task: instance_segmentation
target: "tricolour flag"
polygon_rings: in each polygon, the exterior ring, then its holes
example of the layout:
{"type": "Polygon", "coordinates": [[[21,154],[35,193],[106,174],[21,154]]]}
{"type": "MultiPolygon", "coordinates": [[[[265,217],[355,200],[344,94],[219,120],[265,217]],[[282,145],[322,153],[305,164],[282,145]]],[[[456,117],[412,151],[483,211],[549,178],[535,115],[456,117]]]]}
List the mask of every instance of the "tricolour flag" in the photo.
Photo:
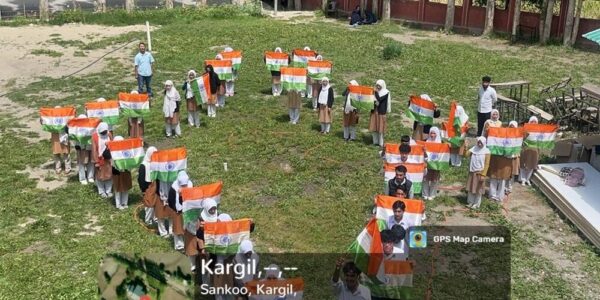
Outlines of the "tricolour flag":
{"type": "Polygon", "coordinates": [[[418,122],[422,123],[426,125],[433,125],[433,122],[435,106],[433,102],[423,99],[417,96],[410,96],[410,103],[409,107],[407,111],[407,116],[418,122]]]}
{"type": "MultiPolygon", "coordinates": [[[[385,162],[393,164],[403,163],[401,159],[401,155],[399,149],[400,144],[392,143],[386,143],[384,147],[385,147],[385,162]]],[[[425,162],[424,156],[425,152],[423,146],[419,145],[411,145],[411,151],[408,156],[406,163],[417,164],[421,164],[425,162]]]]}
{"type": "Polygon", "coordinates": [[[205,223],[204,228],[205,248],[207,252],[220,255],[230,255],[238,253],[240,243],[245,240],[250,238],[251,219],[242,219],[231,221],[220,222],[222,221],[205,223]]]}
{"type": "Polygon", "coordinates": [[[441,138],[445,141],[449,143],[452,147],[460,147],[464,144],[464,140],[459,134],[458,137],[455,133],[455,129],[454,127],[449,125],[449,121],[447,122],[442,122],[441,128],[440,130],[441,138]]]}
{"type": "Polygon", "coordinates": [[[183,148],[177,148],[165,150],[161,150],[154,152],[151,158],[150,168],[151,172],[151,177],[153,180],[157,180],[165,182],[174,182],[177,178],[179,172],[186,169],[187,165],[187,156],[186,149],[182,147],[183,148]]]}
{"type": "Polygon", "coordinates": [[[532,147],[544,149],[553,149],[555,144],[555,139],[556,133],[558,129],[558,125],[554,124],[532,124],[526,123],[524,126],[524,131],[528,134],[524,141],[524,145],[528,147],[532,147]]]}
{"type": "Polygon", "coordinates": [[[380,234],[380,228],[376,218],[372,218],[349,248],[348,251],[353,256],[353,260],[359,269],[366,274],[371,276],[377,274],[383,259],[383,247],[380,234]]]}
{"type": "Polygon", "coordinates": [[[249,293],[248,295],[250,300],[272,300],[276,299],[297,300],[303,299],[304,281],[300,276],[296,278],[280,278],[276,280],[253,280],[246,283],[245,285],[249,293]],[[271,293],[267,293],[266,291],[283,291],[283,293],[275,295],[271,293]]]}
{"type": "Polygon", "coordinates": [[[371,292],[371,295],[388,299],[412,299],[413,276],[414,272],[413,266],[410,261],[394,260],[385,260],[380,268],[380,271],[376,279],[372,277],[369,278],[364,282],[371,292]]]}
{"type": "Polygon", "coordinates": [[[282,67],[287,67],[289,62],[289,58],[288,54],[284,53],[275,52],[271,51],[267,51],[266,53],[265,51],[265,62],[268,70],[271,71],[280,71],[281,66],[282,67]]]}
{"type": "Polygon", "coordinates": [[[229,52],[221,52],[220,55],[222,56],[224,60],[229,60],[232,62],[232,66],[233,70],[239,70],[241,66],[242,60],[242,51],[236,50],[229,52]]]}
{"type": "Polygon", "coordinates": [[[449,168],[450,154],[450,145],[446,143],[441,143],[425,142],[425,150],[427,154],[427,168],[434,170],[444,170],[449,168]]]}
{"type": "Polygon", "coordinates": [[[117,170],[122,171],[130,171],[138,167],[142,162],[144,158],[145,154],[143,146],[143,142],[141,138],[131,138],[118,141],[110,141],[106,143],[109,150],[111,154],[113,165],[117,170]]]}
{"type": "Polygon", "coordinates": [[[307,69],[303,68],[287,67],[281,67],[280,72],[281,70],[281,80],[283,87],[283,89],[288,90],[293,90],[300,91],[306,89],[307,69]]]}
{"type": "Polygon", "coordinates": [[[403,216],[403,220],[410,226],[419,226],[422,224],[423,216],[425,212],[425,204],[422,200],[412,199],[402,199],[395,197],[384,195],[376,195],[374,201],[376,208],[376,218],[383,221],[387,223],[390,217],[394,215],[393,209],[393,205],[396,201],[400,201],[404,202],[406,206],[405,211],[403,216]]]}
{"type": "Polygon", "coordinates": [[[209,184],[195,187],[185,188],[181,188],[180,193],[183,201],[182,206],[184,224],[196,220],[203,208],[202,205],[204,200],[213,199],[218,204],[220,201],[223,183],[221,182],[217,182],[209,184]]]}
{"type": "Polygon", "coordinates": [[[375,100],[374,91],[372,87],[365,86],[361,86],[349,85],[348,88],[349,98],[351,101],[351,105],[361,112],[367,112],[374,109],[374,104],[375,100]]]}
{"type": "Polygon", "coordinates": [[[191,82],[191,87],[196,99],[197,104],[199,105],[203,103],[207,103],[212,92],[210,88],[210,76],[207,72],[191,82]]]}
{"type": "Polygon", "coordinates": [[[57,133],[62,131],[67,125],[68,121],[75,118],[76,111],[74,107],[57,107],[59,108],[42,107],[40,110],[40,116],[43,130],[57,133]]]}
{"type": "Polygon", "coordinates": [[[120,92],[118,95],[119,104],[121,109],[124,116],[134,118],[138,118],[143,117],[150,112],[149,100],[149,96],[146,94],[133,94],[120,92]]]}
{"type": "Polygon", "coordinates": [[[88,117],[93,118],[98,118],[109,125],[114,125],[118,123],[119,119],[119,102],[115,100],[109,100],[111,101],[99,102],[89,102],[85,104],[86,111],[88,117]]]}
{"type": "Polygon", "coordinates": [[[328,61],[323,61],[309,60],[307,64],[308,76],[313,79],[317,80],[321,80],[323,77],[327,77],[331,75],[332,71],[332,66],[333,68],[332,62],[328,61]]]}
{"type": "Polygon", "coordinates": [[[215,72],[218,76],[220,80],[229,80],[233,79],[233,65],[231,60],[205,60],[205,66],[209,65],[213,65],[212,66],[215,72]]]}
{"type": "Polygon", "coordinates": [[[69,139],[77,142],[82,145],[91,145],[91,138],[101,120],[97,118],[76,118],[70,120],[67,124],[69,136],[69,139]]]}
{"type": "Polygon", "coordinates": [[[523,128],[498,128],[489,128],[488,130],[487,145],[492,155],[497,155],[509,157],[520,153],[522,148],[523,140],[523,128]]]}
{"type": "Polygon", "coordinates": [[[308,61],[315,60],[317,55],[315,51],[311,50],[295,49],[292,54],[293,54],[293,62],[294,66],[299,67],[306,68],[308,63],[308,61]]]}
{"type": "Polygon", "coordinates": [[[387,188],[387,183],[396,176],[395,169],[398,165],[404,165],[407,169],[406,178],[412,182],[412,188],[413,194],[421,194],[423,177],[424,176],[425,164],[423,163],[399,163],[393,164],[385,162],[384,165],[384,179],[387,188]]]}

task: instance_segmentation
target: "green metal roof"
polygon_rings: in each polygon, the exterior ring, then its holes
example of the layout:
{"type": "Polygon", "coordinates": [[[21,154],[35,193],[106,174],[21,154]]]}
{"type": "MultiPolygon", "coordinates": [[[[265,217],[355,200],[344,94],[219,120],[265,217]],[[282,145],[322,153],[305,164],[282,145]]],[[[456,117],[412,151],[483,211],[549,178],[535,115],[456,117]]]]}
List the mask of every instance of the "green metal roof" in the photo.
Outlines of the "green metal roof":
{"type": "Polygon", "coordinates": [[[583,37],[597,43],[598,44],[600,44],[600,29],[599,29],[592,31],[582,35],[584,36],[583,37]]]}

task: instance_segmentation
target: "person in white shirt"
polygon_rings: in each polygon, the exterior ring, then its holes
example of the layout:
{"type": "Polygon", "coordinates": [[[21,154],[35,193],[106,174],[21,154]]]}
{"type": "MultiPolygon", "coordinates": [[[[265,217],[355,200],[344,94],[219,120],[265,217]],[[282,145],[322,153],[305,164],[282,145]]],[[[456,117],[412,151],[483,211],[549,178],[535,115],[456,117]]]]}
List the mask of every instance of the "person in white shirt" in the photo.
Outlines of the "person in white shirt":
{"type": "Polygon", "coordinates": [[[406,206],[404,202],[400,200],[396,200],[392,205],[393,215],[388,218],[387,223],[387,229],[391,229],[396,225],[401,225],[406,231],[412,225],[407,222],[407,221],[403,219],[404,211],[405,213],[406,206]]]}
{"type": "Polygon", "coordinates": [[[354,262],[347,262],[344,264],[345,259],[342,256],[336,263],[336,267],[332,277],[332,283],[333,293],[336,299],[341,300],[371,300],[371,295],[370,290],[359,282],[361,272],[355,264],[354,262]],[[344,272],[344,280],[340,281],[340,271],[344,272]]]}
{"type": "Polygon", "coordinates": [[[485,75],[482,79],[482,85],[479,89],[478,94],[478,120],[477,132],[477,136],[481,136],[483,131],[485,121],[490,120],[492,110],[495,105],[497,101],[497,94],[494,88],[489,86],[491,81],[491,77],[485,75]]]}
{"type": "Polygon", "coordinates": [[[401,224],[399,225],[395,225],[390,228],[394,236],[394,245],[393,252],[398,260],[407,260],[409,253],[409,249],[405,239],[407,229],[401,224]]]}

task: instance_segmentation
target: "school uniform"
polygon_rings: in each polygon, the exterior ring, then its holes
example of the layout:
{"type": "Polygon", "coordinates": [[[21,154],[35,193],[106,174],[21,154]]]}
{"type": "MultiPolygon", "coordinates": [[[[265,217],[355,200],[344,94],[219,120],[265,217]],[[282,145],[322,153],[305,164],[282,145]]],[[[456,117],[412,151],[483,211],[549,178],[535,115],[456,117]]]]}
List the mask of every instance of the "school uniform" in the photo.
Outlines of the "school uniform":
{"type": "Polygon", "coordinates": [[[64,163],[64,167],[65,173],[69,173],[71,170],[70,147],[68,140],[68,135],[66,132],[56,133],[52,132],[51,135],[51,144],[53,156],[55,170],[58,174],[61,170],[64,163]]]}
{"type": "Polygon", "coordinates": [[[144,132],[144,123],[143,119],[141,117],[137,118],[128,118],[128,133],[130,138],[143,138],[144,132]]]}
{"type": "Polygon", "coordinates": [[[77,155],[78,175],[79,181],[83,184],[87,184],[87,182],[92,183],[94,182],[94,164],[91,157],[92,153],[91,149],[91,145],[85,145],[75,142],[75,147],[77,155]]]}
{"type": "Polygon", "coordinates": [[[537,169],[539,161],[539,149],[531,147],[524,146],[521,153],[521,157],[519,169],[520,169],[519,175],[521,183],[528,183],[535,169],[537,169]]]}
{"type": "Polygon", "coordinates": [[[319,93],[317,106],[319,114],[319,121],[321,125],[321,132],[329,133],[331,127],[332,117],[332,108],[334,101],[334,91],[329,85],[323,89],[322,85],[319,89],[319,93]]]}
{"type": "Polygon", "coordinates": [[[149,157],[152,155],[148,155],[148,160],[145,159],[139,167],[138,170],[138,179],[137,177],[138,184],[143,196],[143,203],[145,207],[145,215],[144,220],[147,225],[151,225],[153,222],[155,217],[154,214],[154,209],[156,202],[160,202],[158,191],[158,186],[156,181],[152,181],[150,177],[149,163],[149,157]]]}
{"type": "Polygon", "coordinates": [[[112,197],[112,168],[109,151],[105,144],[108,141],[112,140],[112,134],[109,132],[106,137],[100,137],[99,133],[95,132],[92,136],[92,161],[95,166],[95,177],[98,190],[101,197],[112,197]],[[100,147],[102,147],[102,153],[100,153],[100,147]]]}
{"type": "Polygon", "coordinates": [[[113,167],[113,187],[115,194],[115,203],[117,208],[122,209],[127,208],[128,206],[129,191],[132,187],[132,177],[130,171],[120,171],[113,167]]]}
{"type": "Polygon", "coordinates": [[[165,132],[167,137],[171,137],[174,130],[176,136],[181,136],[181,130],[179,118],[180,104],[181,100],[180,96],[178,92],[170,81],[166,82],[171,84],[171,89],[165,92],[163,106],[163,113],[165,120],[165,132]]]}
{"type": "Polygon", "coordinates": [[[357,110],[351,105],[351,101],[349,98],[349,93],[347,88],[342,95],[345,97],[344,107],[343,122],[343,131],[345,140],[351,140],[351,141],[356,139],[356,125],[358,124],[359,116],[357,110]]]}
{"type": "Polygon", "coordinates": [[[184,172],[180,172],[178,175],[178,179],[172,185],[169,191],[168,198],[168,204],[169,214],[172,221],[173,229],[174,246],[175,250],[184,250],[185,246],[184,240],[184,236],[185,232],[184,227],[182,211],[182,200],[180,192],[181,188],[184,187],[193,187],[192,181],[187,178],[187,174],[184,172]],[[183,181],[179,179],[182,178],[185,177],[183,181]],[[181,183],[184,183],[183,187],[181,183]],[[183,176],[181,175],[186,174],[183,176]]]}
{"type": "Polygon", "coordinates": [[[199,106],[197,102],[189,81],[185,81],[182,87],[186,100],[186,108],[188,112],[188,122],[190,126],[200,127],[199,106]]]}
{"type": "Polygon", "coordinates": [[[382,96],[375,92],[375,97],[377,101],[374,105],[374,108],[371,112],[369,124],[369,131],[371,131],[373,136],[373,144],[383,147],[384,143],[384,135],[386,131],[387,125],[386,115],[388,108],[388,100],[389,94],[382,96]]]}
{"type": "Polygon", "coordinates": [[[466,187],[468,196],[467,198],[468,206],[475,209],[480,207],[482,195],[485,193],[485,175],[487,172],[490,165],[490,159],[491,157],[489,149],[485,145],[485,138],[479,137],[483,143],[484,147],[480,148],[475,146],[468,150],[466,155],[470,156],[469,171],[468,180],[467,178],[466,187]]]}
{"type": "Polygon", "coordinates": [[[208,117],[216,117],[216,107],[218,95],[218,89],[219,91],[221,85],[221,81],[219,80],[218,75],[213,71],[209,73],[209,80],[210,84],[211,94],[207,102],[207,113],[208,117]]]}
{"type": "Polygon", "coordinates": [[[295,124],[297,124],[299,120],[300,115],[301,101],[298,91],[292,90],[291,90],[287,92],[287,101],[289,113],[290,121],[290,123],[295,124]]]}

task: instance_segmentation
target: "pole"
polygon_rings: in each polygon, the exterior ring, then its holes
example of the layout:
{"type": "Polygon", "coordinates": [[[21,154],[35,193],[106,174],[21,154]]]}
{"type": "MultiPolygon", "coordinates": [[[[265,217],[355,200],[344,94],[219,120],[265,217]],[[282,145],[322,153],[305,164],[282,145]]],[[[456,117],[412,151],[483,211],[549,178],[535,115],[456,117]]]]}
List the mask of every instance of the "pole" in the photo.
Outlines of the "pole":
{"type": "Polygon", "coordinates": [[[274,15],[277,15],[278,7],[278,1],[280,0],[274,0],[274,15]]]}
{"type": "Polygon", "coordinates": [[[149,23],[147,20],[146,22],[147,35],[148,51],[150,51],[151,53],[152,49],[151,41],[150,28],[149,23]]]}

